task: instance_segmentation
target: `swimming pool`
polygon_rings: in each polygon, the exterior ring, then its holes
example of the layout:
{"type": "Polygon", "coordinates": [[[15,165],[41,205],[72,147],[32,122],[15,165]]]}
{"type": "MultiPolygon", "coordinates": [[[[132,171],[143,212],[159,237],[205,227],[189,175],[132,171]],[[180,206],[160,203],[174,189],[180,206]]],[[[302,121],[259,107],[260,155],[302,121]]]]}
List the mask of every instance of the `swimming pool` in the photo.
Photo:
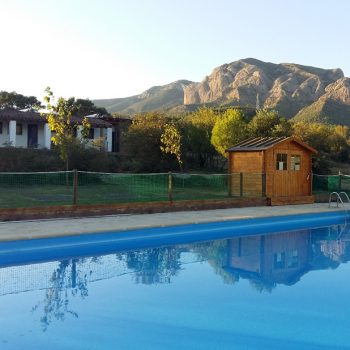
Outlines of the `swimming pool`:
{"type": "Polygon", "coordinates": [[[327,215],[290,217],[287,225],[281,226],[282,218],[256,220],[183,226],[112,234],[88,235],[67,238],[0,243],[0,349],[6,349],[263,349],[350,349],[349,331],[350,327],[350,268],[347,262],[350,258],[350,229],[344,220],[344,215],[334,213],[327,215]]]}

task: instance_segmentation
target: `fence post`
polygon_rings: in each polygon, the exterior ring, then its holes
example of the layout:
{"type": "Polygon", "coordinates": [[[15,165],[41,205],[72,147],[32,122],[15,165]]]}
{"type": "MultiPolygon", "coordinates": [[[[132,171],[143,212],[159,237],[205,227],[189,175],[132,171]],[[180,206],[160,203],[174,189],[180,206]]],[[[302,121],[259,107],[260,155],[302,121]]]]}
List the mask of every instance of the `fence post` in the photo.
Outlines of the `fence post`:
{"type": "Polygon", "coordinates": [[[342,174],[340,170],[339,172],[339,176],[338,189],[339,193],[341,191],[342,179],[341,180],[342,174]]]}
{"type": "Polygon", "coordinates": [[[228,196],[231,197],[232,195],[232,175],[230,172],[228,175],[228,196]]]}
{"type": "Polygon", "coordinates": [[[168,198],[171,203],[173,200],[173,181],[172,174],[170,171],[168,174],[168,198]]]}
{"type": "Polygon", "coordinates": [[[262,176],[262,197],[266,197],[266,173],[263,173],[262,176]]]}
{"type": "Polygon", "coordinates": [[[73,172],[73,205],[75,205],[77,204],[78,190],[78,173],[77,169],[74,169],[73,172]]]}
{"type": "Polygon", "coordinates": [[[243,197],[243,173],[240,173],[240,197],[243,197]]]}

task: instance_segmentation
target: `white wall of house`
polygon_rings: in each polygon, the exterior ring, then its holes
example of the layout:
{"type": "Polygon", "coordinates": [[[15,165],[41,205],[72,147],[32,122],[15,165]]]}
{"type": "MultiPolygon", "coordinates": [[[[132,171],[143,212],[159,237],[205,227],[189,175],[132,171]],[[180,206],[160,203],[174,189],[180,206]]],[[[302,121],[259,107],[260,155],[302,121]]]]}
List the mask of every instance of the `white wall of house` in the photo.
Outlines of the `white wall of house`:
{"type": "MultiPolygon", "coordinates": [[[[21,124],[22,126],[22,135],[16,134],[16,142],[15,146],[20,147],[27,148],[28,142],[28,124],[31,124],[38,125],[38,148],[44,148],[45,144],[44,129],[45,125],[43,124],[42,124],[18,122],[15,124],[21,124]]],[[[9,122],[2,122],[2,133],[0,133],[0,147],[4,147],[10,140],[9,131],[9,122]]]]}
{"type": "MultiPolygon", "coordinates": [[[[112,129],[98,128],[94,128],[94,138],[88,141],[88,145],[93,145],[93,141],[96,141],[102,138],[104,139],[103,145],[107,151],[111,151],[111,141],[112,129]]],[[[28,144],[28,124],[37,124],[33,123],[18,122],[15,124],[22,124],[22,134],[20,135],[16,134],[16,142],[15,147],[20,147],[27,148],[28,144]]],[[[45,133],[45,124],[38,124],[38,148],[45,148],[45,138],[47,145],[48,141],[54,133],[48,132],[47,129],[45,133]]],[[[7,121],[0,122],[2,123],[2,133],[0,133],[0,147],[4,147],[10,141],[9,128],[9,122],[7,121]]],[[[82,136],[78,129],[77,133],[77,137],[82,136]]]]}
{"type": "Polygon", "coordinates": [[[27,124],[23,123],[17,122],[17,125],[20,124],[22,125],[22,134],[20,135],[16,134],[16,147],[21,147],[26,148],[27,146],[27,142],[28,138],[27,135],[28,131],[27,124]]]}
{"type": "MultiPolygon", "coordinates": [[[[94,137],[88,140],[87,144],[90,146],[94,146],[94,141],[100,140],[101,138],[105,139],[105,132],[103,128],[91,128],[94,130],[93,135],[94,137]]],[[[105,144],[105,141],[104,142],[105,144]]]]}
{"type": "Polygon", "coordinates": [[[1,122],[2,124],[2,133],[0,133],[0,147],[3,147],[5,143],[9,142],[9,131],[8,133],[9,127],[9,123],[7,122],[1,122]]]}

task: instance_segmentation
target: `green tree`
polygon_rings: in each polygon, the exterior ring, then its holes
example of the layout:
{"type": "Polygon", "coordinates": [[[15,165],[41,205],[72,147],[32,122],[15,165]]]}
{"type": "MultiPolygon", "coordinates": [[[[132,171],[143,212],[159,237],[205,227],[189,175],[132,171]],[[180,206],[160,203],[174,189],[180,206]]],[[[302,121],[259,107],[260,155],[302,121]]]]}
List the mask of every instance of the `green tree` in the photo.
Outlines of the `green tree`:
{"type": "Polygon", "coordinates": [[[213,129],[212,133],[211,142],[215,148],[219,153],[225,157],[227,156],[225,151],[230,147],[239,142],[247,137],[247,124],[241,112],[235,109],[227,109],[224,113],[216,122],[213,129]]]}
{"type": "Polygon", "coordinates": [[[124,136],[123,143],[123,148],[128,157],[130,164],[131,171],[146,171],[155,172],[167,170],[171,164],[171,158],[166,154],[161,151],[161,138],[166,126],[170,121],[170,119],[164,116],[164,114],[157,112],[150,112],[136,115],[124,136]]]}
{"type": "Polygon", "coordinates": [[[87,99],[76,99],[75,104],[77,106],[76,115],[81,116],[85,116],[93,114],[104,115],[108,115],[108,113],[106,109],[102,107],[97,107],[91,100],[87,99]]]}
{"type": "Polygon", "coordinates": [[[187,156],[191,159],[193,159],[195,164],[202,168],[206,166],[209,167],[213,158],[217,153],[211,142],[212,131],[218,116],[213,109],[203,107],[185,117],[184,119],[183,138],[183,147],[187,156]]]}
{"type": "Polygon", "coordinates": [[[47,120],[50,128],[54,133],[51,139],[57,147],[59,151],[60,157],[66,164],[66,169],[69,170],[69,160],[75,149],[80,146],[89,133],[90,125],[86,116],[83,120],[82,125],[82,135],[84,139],[80,140],[75,137],[75,131],[78,125],[72,122],[72,116],[76,113],[78,106],[75,102],[75,98],[65,99],[61,96],[55,104],[53,94],[49,86],[45,91],[46,94],[44,99],[48,113],[43,115],[47,120]]]}
{"type": "Polygon", "coordinates": [[[289,136],[290,136],[292,132],[292,128],[290,123],[283,118],[280,117],[276,111],[270,111],[262,109],[263,110],[258,110],[256,114],[249,123],[248,127],[250,136],[259,137],[289,136]]]}
{"type": "Polygon", "coordinates": [[[318,173],[327,173],[329,170],[331,160],[345,162],[349,160],[350,147],[349,144],[349,130],[347,126],[333,125],[329,125],[321,123],[309,123],[301,121],[294,124],[293,127],[293,134],[316,149],[320,153],[314,158],[313,167],[314,171],[318,173]]]}
{"type": "Polygon", "coordinates": [[[277,137],[290,136],[293,134],[293,130],[292,125],[289,121],[284,118],[281,118],[279,123],[274,126],[272,130],[271,135],[273,137],[277,137]]]}
{"type": "Polygon", "coordinates": [[[328,125],[320,123],[297,122],[293,126],[293,134],[316,149],[316,151],[329,153],[330,151],[329,139],[332,134],[332,128],[328,125]]]}
{"type": "Polygon", "coordinates": [[[164,130],[160,138],[161,144],[160,148],[163,153],[175,155],[181,171],[182,171],[182,167],[183,161],[182,162],[181,141],[181,135],[179,131],[173,123],[170,123],[165,125],[164,130]]]}
{"type": "Polygon", "coordinates": [[[24,95],[13,92],[0,91],[0,108],[3,109],[7,108],[14,109],[34,109],[40,107],[41,107],[41,103],[39,102],[35,96],[24,96],[24,95]]]}
{"type": "Polygon", "coordinates": [[[343,162],[348,161],[349,159],[350,150],[349,137],[349,127],[342,125],[337,125],[333,127],[334,133],[331,138],[330,142],[332,146],[330,150],[337,154],[337,159],[343,162]]]}
{"type": "Polygon", "coordinates": [[[348,141],[349,133],[349,128],[345,126],[337,125],[330,125],[319,123],[313,123],[299,122],[294,125],[294,134],[299,137],[306,142],[319,151],[329,154],[330,158],[337,160],[345,161],[348,157],[349,147],[348,141]]]}

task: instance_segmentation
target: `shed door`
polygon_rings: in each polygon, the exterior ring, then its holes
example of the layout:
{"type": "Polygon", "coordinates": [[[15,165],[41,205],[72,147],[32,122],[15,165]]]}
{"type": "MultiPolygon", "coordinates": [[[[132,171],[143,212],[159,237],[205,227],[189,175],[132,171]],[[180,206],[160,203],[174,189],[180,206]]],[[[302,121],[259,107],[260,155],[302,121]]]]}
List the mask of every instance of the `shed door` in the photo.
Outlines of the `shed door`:
{"type": "Polygon", "coordinates": [[[303,193],[303,187],[304,189],[303,183],[308,180],[306,180],[306,176],[304,175],[305,171],[305,165],[304,163],[302,168],[302,152],[295,152],[291,151],[289,154],[289,165],[288,163],[289,168],[290,184],[289,188],[290,192],[289,195],[292,196],[300,196],[305,195],[307,194],[303,193]]]}
{"type": "Polygon", "coordinates": [[[308,158],[307,154],[303,151],[289,150],[279,150],[274,153],[275,165],[274,188],[274,196],[288,197],[303,196],[310,195],[309,190],[309,183],[311,179],[308,173],[310,171],[309,164],[306,163],[308,158]]]}
{"type": "Polygon", "coordinates": [[[291,184],[290,191],[291,191],[290,195],[293,196],[297,195],[298,196],[306,196],[311,195],[311,180],[312,182],[311,173],[311,169],[310,156],[308,152],[304,151],[294,152],[296,151],[290,151],[290,172],[291,184]]]}
{"type": "Polygon", "coordinates": [[[275,172],[274,173],[274,196],[278,197],[282,197],[289,196],[290,191],[289,190],[289,182],[288,159],[288,150],[279,150],[274,153],[275,172]]]}

